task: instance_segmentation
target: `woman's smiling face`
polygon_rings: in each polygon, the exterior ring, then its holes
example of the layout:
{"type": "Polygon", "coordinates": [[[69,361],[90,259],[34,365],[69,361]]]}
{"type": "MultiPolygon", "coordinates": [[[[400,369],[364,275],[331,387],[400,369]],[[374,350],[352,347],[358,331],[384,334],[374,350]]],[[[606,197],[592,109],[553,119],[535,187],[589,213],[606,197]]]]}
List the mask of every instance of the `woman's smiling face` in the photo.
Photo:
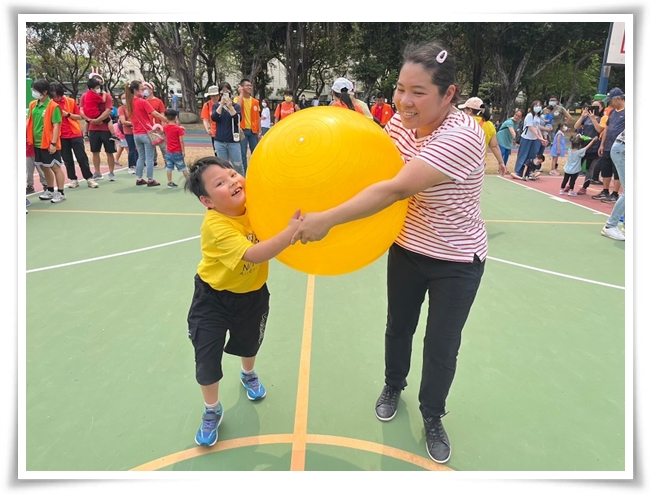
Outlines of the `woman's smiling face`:
{"type": "Polygon", "coordinates": [[[400,114],[403,126],[408,129],[417,129],[418,138],[430,134],[443,122],[452,107],[451,102],[456,87],[451,85],[441,97],[439,87],[433,84],[431,75],[421,64],[408,62],[403,65],[400,72],[394,97],[395,106],[400,114]]]}

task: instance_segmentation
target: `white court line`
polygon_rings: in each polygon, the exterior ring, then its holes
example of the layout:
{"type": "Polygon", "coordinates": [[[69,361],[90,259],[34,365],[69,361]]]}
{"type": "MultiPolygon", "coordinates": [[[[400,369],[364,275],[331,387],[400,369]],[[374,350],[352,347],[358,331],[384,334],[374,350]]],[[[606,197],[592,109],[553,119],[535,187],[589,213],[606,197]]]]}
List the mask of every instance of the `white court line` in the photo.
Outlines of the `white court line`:
{"type": "Polygon", "coordinates": [[[578,281],[594,284],[616,289],[625,290],[625,287],[596,281],[560,273],[530,266],[488,256],[488,259],[495,261],[500,262],[522,268],[540,272],[557,276],[578,281]]]}
{"type": "Polygon", "coordinates": [[[551,198],[560,202],[564,202],[573,204],[580,207],[597,214],[609,217],[610,215],[602,212],[574,202],[566,199],[560,198],[548,193],[526,185],[527,184],[521,183],[516,179],[508,179],[504,177],[496,176],[498,178],[523,187],[527,189],[546,195],[551,198]]]}
{"type": "Polygon", "coordinates": [[[180,243],[200,238],[200,235],[191,237],[166,243],[143,248],[104,256],[76,261],[68,263],[43,267],[25,271],[27,274],[54,269],[76,265],[95,261],[127,255],[163,247],[180,243]]]}

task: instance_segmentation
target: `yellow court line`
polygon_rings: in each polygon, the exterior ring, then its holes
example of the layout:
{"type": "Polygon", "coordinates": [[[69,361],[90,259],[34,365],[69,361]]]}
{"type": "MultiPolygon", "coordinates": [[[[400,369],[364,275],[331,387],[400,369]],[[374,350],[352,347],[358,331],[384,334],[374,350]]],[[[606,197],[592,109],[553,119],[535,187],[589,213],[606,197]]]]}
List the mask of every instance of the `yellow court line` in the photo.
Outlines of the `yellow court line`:
{"type": "Polygon", "coordinates": [[[251,446],[287,443],[292,443],[292,434],[277,434],[270,435],[254,436],[223,441],[218,443],[211,447],[205,447],[199,446],[163,457],[141,465],[130,470],[131,471],[153,471],[187,460],[211,453],[244,447],[251,446]]]}
{"type": "Polygon", "coordinates": [[[314,299],[315,275],[308,275],[308,280],[306,296],[300,362],[298,386],[291,461],[291,471],[304,471],[305,467],[305,463],[307,440],[307,425],[309,390],[310,367],[312,334],[314,299]]]}
{"type": "Polygon", "coordinates": [[[148,215],[171,216],[204,216],[204,213],[176,213],[172,212],[168,213],[162,212],[139,212],[117,211],[103,211],[81,210],[43,210],[33,209],[29,212],[44,213],[69,213],[92,214],[104,214],[127,215],[148,215]]]}
{"type": "Polygon", "coordinates": [[[313,444],[329,445],[355,449],[390,457],[419,466],[425,469],[433,471],[455,471],[443,464],[439,464],[429,459],[407,451],[380,444],[358,439],[336,436],[312,434],[308,434],[307,439],[308,443],[313,444]]]}

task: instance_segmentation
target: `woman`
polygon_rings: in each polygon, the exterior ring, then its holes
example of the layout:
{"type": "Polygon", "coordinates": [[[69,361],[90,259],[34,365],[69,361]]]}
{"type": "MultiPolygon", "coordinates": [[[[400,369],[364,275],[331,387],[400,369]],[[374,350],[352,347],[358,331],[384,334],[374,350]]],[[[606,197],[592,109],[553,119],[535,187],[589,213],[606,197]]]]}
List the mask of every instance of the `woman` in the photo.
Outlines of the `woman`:
{"type": "Polygon", "coordinates": [[[523,179],[522,174],[523,167],[526,160],[534,158],[539,150],[539,141],[544,148],[548,143],[543,137],[539,129],[541,123],[542,107],[541,101],[535,100],[532,106],[524,121],[524,127],[522,133],[514,171],[511,176],[517,179],[523,179]]]}
{"type": "MultiPolygon", "coordinates": [[[[485,134],[485,139],[486,145],[490,148],[498,163],[498,171],[499,175],[504,176],[507,170],[496,138],[496,129],[491,121],[491,114],[488,108],[479,97],[474,97],[469,99],[463,104],[457,107],[463,110],[467,115],[472,116],[479,123],[485,134]]],[[[487,158],[487,147],[485,157],[487,158]]]]}
{"type": "Polygon", "coordinates": [[[133,139],[137,149],[136,180],[136,185],[146,185],[151,187],[160,185],[153,177],[154,148],[147,133],[152,129],[152,116],[167,124],[167,119],[153,108],[143,97],[143,89],[141,81],[133,81],[125,88],[126,104],[126,111],[125,115],[129,115],[133,133],[133,139]],[[142,178],[145,162],[147,171],[147,181],[142,178]]]}
{"type": "Polygon", "coordinates": [[[126,98],[126,93],[121,93],[119,97],[122,104],[118,109],[118,119],[122,126],[124,135],[128,146],[128,174],[136,174],[136,167],[138,156],[137,148],[133,136],[133,126],[130,120],[130,115],[127,115],[126,98]]]}
{"type": "Polygon", "coordinates": [[[388,259],[388,319],[385,336],[385,385],[374,409],[378,420],[387,421],[395,416],[401,391],[405,388],[410,363],[412,342],[425,294],[429,292],[429,317],[426,324],[422,375],[419,398],[424,424],[427,452],[435,462],[447,462],[451,453],[450,443],[441,421],[445,413],[445,402],[454,377],[462,330],[478,289],[487,255],[487,237],[484,223],[480,216],[479,202],[484,176],[485,139],[477,121],[454,107],[458,97],[453,56],[436,43],[407,47],[399,75],[394,99],[398,112],[384,128],[404,159],[405,165],[394,178],[371,185],[343,204],[323,212],[305,214],[292,242],[300,240],[304,243],[322,239],[332,227],[371,215],[400,200],[409,198],[409,206],[405,222],[395,243],[390,247],[388,259]]]}
{"type": "Polygon", "coordinates": [[[261,135],[263,136],[267,133],[271,126],[270,108],[270,104],[268,99],[264,98],[261,104],[262,108],[261,117],[261,135]]]}
{"type": "MultiPolygon", "coordinates": [[[[591,106],[597,108],[595,111],[585,107],[580,117],[573,126],[575,130],[583,135],[592,139],[598,139],[604,127],[600,125],[604,110],[603,102],[599,100],[594,100],[591,106]]],[[[596,168],[591,166],[593,161],[598,159],[598,143],[595,143],[586,153],[584,158],[586,170],[584,183],[577,193],[577,195],[585,195],[590,184],[594,183],[594,169],[596,168]]]]}
{"type": "Polygon", "coordinates": [[[497,142],[505,165],[506,166],[512,150],[516,136],[516,131],[523,116],[521,111],[517,110],[512,117],[504,121],[501,125],[496,135],[497,142]]]}
{"type": "Polygon", "coordinates": [[[219,86],[220,98],[218,105],[213,106],[211,118],[217,125],[215,140],[215,151],[218,157],[230,161],[241,175],[245,177],[245,172],[243,166],[239,133],[241,117],[241,109],[240,105],[232,102],[232,90],[230,84],[226,82],[222,82],[219,86]]]}
{"type": "Polygon", "coordinates": [[[333,84],[331,93],[334,101],[331,106],[334,107],[341,107],[353,110],[365,116],[365,114],[361,106],[352,101],[350,94],[353,92],[353,84],[347,78],[337,78],[333,84]]]}

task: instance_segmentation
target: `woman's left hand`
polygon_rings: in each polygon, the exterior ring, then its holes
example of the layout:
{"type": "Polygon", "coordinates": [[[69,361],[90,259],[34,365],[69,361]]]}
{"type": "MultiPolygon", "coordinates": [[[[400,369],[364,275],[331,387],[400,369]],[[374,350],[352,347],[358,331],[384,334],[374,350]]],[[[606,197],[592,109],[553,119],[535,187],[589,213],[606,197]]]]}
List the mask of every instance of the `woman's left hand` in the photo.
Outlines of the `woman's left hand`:
{"type": "Polygon", "coordinates": [[[498,165],[498,171],[499,175],[503,177],[506,175],[507,171],[506,165],[501,163],[499,164],[498,165]]]}

